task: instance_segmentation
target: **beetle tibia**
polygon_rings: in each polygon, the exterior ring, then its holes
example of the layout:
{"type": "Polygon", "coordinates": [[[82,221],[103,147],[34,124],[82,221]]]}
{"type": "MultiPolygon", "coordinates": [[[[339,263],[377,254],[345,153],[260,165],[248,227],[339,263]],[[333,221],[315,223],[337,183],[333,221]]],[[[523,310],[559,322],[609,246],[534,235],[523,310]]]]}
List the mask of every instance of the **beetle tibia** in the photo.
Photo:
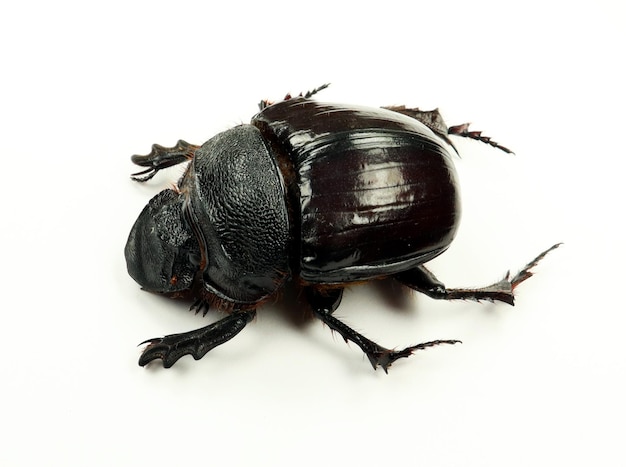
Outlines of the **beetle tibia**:
{"type": "Polygon", "coordinates": [[[235,312],[219,321],[207,326],[190,332],[168,335],[164,337],[149,339],[141,344],[148,343],[139,360],[139,365],[143,366],[156,359],[162,359],[164,368],[169,368],[181,357],[188,354],[192,355],[195,360],[199,360],[209,351],[215,347],[231,339],[241,331],[255,316],[255,310],[250,310],[243,312],[235,312]]]}

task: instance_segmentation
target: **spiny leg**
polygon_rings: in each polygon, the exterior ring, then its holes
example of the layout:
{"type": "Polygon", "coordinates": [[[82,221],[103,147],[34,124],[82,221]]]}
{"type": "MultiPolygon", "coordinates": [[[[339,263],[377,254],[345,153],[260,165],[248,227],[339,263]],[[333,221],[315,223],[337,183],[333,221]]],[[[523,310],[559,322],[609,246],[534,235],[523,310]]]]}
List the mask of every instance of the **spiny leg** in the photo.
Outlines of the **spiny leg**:
{"type": "Polygon", "coordinates": [[[414,345],[398,351],[385,348],[368,339],[339,320],[332,315],[340,303],[344,289],[333,289],[328,291],[320,292],[312,288],[307,288],[306,291],[308,300],[312,307],[315,316],[324,322],[327,326],[341,335],[346,342],[351,341],[358,345],[368,358],[375,371],[380,365],[387,374],[389,368],[397,359],[409,357],[415,350],[419,350],[441,344],[454,344],[461,341],[455,340],[438,340],[414,345]]]}
{"type": "MultiPolygon", "coordinates": [[[[326,83],[305,93],[301,92],[297,97],[304,97],[305,99],[309,98],[330,86],[330,83],[326,83]]],[[[260,101],[258,105],[260,111],[264,110],[267,107],[273,104],[275,102],[265,99],[260,101]]],[[[287,100],[292,99],[293,96],[289,93],[285,95],[283,100],[287,100]]]]}
{"type": "Polygon", "coordinates": [[[158,171],[193,159],[195,152],[200,146],[190,144],[180,139],[175,146],[168,148],[154,143],[151,152],[147,155],[133,155],[130,160],[135,164],[144,167],[149,167],[145,170],[132,174],[131,178],[136,181],[143,182],[147,181],[154,177],[158,171]]]}
{"type": "Polygon", "coordinates": [[[530,262],[519,272],[511,279],[509,271],[502,280],[486,287],[471,289],[447,289],[444,284],[437,279],[430,271],[423,266],[418,267],[395,275],[394,278],[411,288],[425,294],[434,299],[443,299],[450,300],[459,299],[481,301],[481,300],[494,301],[498,300],[514,306],[514,297],[513,292],[518,285],[533,275],[532,268],[551,251],[559,247],[561,243],[554,245],[543,252],[530,262]]]}
{"type": "Polygon", "coordinates": [[[303,96],[305,98],[309,98],[321,91],[329,87],[331,83],[325,83],[318,87],[306,92],[304,95],[300,92],[300,96],[303,96]]]}
{"type": "Polygon", "coordinates": [[[446,142],[451,145],[454,150],[458,153],[455,146],[447,135],[452,135],[474,139],[490,145],[507,153],[514,153],[511,150],[497,143],[487,136],[483,136],[481,131],[468,131],[469,123],[448,127],[445,122],[438,109],[427,111],[420,110],[419,108],[408,108],[404,106],[388,106],[383,108],[411,117],[419,121],[425,125],[446,142]]]}
{"type": "Polygon", "coordinates": [[[482,131],[468,131],[470,123],[464,123],[464,124],[448,127],[448,134],[462,137],[466,137],[472,139],[488,144],[507,153],[513,154],[513,151],[502,145],[494,141],[490,137],[482,135],[482,131]]]}
{"type": "Polygon", "coordinates": [[[139,365],[143,366],[156,359],[162,359],[164,368],[169,368],[179,359],[185,355],[191,354],[195,360],[199,360],[209,351],[215,347],[228,341],[238,334],[255,316],[255,309],[242,312],[235,312],[224,318],[210,325],[190,332],[168,335],[161,338],[148,339],[139,345],[148,343],[139,360],[139,365]]]}

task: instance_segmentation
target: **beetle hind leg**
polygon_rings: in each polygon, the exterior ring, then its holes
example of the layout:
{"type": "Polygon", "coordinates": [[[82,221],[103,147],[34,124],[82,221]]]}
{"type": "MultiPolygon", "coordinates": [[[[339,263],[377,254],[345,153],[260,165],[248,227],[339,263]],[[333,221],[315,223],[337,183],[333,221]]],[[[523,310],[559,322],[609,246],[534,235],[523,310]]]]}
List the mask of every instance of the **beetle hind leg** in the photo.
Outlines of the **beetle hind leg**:
{"type": "Polygon", "coordinates": [[[513,154],[515,153],[506,147],[494,141],[489,137],[482,134],[482,131],[478,131],[474,130],[470,131],[469,130],[470,123],[464,123],[464,124],[452,126],[448,128],[448,134],[473,139],[484,143],[501,150],[506,153],[513,154]]]}
{"type": "Polygon", "coordinates": [[[431,129],[436,134],[445,141],[458,153],[455,146],[447,135],[453,135],[473,139],[484,143],[508,153],[514,153],[510,149],[494,141],[490,137],[483,135],[481,131],[469,130],[469,123],[448,127],[445,122],[438,109],[427,111],[420,110],[419,108],[408,108],[405,106],[386,106],[385,109],[406,115],[419,121],[431,129]]]}
{"type": "Polygon", "coordinates": [[[501,301],[514,306],[514,297],[513,292],[517,286],[533,275],[531,269],[539,263],[547,254],[561,245],[559,242],[541,253],[512,278],[508,272],[501,281],[482,288],[449,289],[432,274],[429,270],[422,266],[397,274],[393,277],[403,284],[432,298],[450,300],[458,299],[480,301],[501,301]]]}
{"type": "Polygon", "coordinates": [[[165,368],[169,368],[184,355],[192,355],[195,360],[199,360],[209,351],[215,347],[231,339],[241,331],[255,316],[255,310],[250,310],[243,312],[236,312],[210,325],[190,332],[168,335],[160,338],[149,339],[141,344],[149,344],[144,350],[138,362],[141,367],[154,360],[161,359],[165,368]]]}
{"type": "Polygon", "coordinates": [[[131,178],[136,181],[143,182],[147,181],[154,177],[158,171],[193,159],[195,152],[200,146],[190,144],[180,139],[175,146],[168,148],[157,144],[153,144],[151,152],[147,155],[133,155],[130,160],[137,165],[148,168],[145,170],[132,174],[131,178]]]}
{"type": "Polygon", "coordinates": [[[374,370],[381,366],[386,374],[390,366],[398,359],[409,357],[415,351],[442,344],[453,344],[461,342],[456,340],[439,340],[427,342],[405,348],[401,350],[394,350],[385,348],[368,339],[332,315],[341,301],[343,289],[334,289],[327,293],[319,292],[311,288],[307,288],[307,297],[313,309],[315,316],[324,322],[328,327],[337,332],[342,336],[345,342],[351,341],[358,345],[368,358],[374,370]]]}

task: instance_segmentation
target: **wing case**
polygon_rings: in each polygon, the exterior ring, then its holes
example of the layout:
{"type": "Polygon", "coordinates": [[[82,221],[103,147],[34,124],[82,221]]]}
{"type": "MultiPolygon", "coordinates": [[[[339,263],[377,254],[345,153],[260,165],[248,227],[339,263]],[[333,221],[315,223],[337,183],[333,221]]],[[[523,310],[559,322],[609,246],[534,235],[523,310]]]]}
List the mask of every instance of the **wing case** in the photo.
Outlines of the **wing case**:
{"type": "Polygon", "coordinates": [[[291,165],[292,213],[296,227],[300,278],[307,283],[343,283],[390,275],[418,266],[445,251],[454,237],[460,217],[460,207],[455,170],[446,144],[423,124],[413,118],[385,109],[357,107],[323,103],[303,98],[294,98],[267,107],[254,117],[252,122],[291,165]]]}

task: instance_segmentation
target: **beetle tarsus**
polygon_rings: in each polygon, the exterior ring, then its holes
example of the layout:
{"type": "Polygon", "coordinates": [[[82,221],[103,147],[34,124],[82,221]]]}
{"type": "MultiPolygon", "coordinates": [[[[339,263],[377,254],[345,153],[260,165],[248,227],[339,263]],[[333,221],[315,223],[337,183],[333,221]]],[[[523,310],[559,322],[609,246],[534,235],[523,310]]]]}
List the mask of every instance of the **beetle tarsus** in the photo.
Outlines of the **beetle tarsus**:
{"type": "Polygon", "coordinates": [[[430,272],[426,267],[422,266],[397,274],[394,277],[403,284],[434,299],[454,300],[456,299],[480,301],[500,301],[514,306],[514,298],[513,291],[519,284],[533,275],[531,269],[551,251],[559,247],[560,243],[552,246],[541,253],[512,278],[508,272],[501,281],[482,288],[469,288],[449,289],[430,272]]]}
{"type": "MultiPolygon", "coordinates": [[[[541,253],[514,276],[510,281],[512,289],[514,289],[521,283],[529,278],[533,276],[534,273],[530,270],[534,267],[550,252],[562,245],[562,243],[557,243],[541,253]]],[[[509,280],[508,273],[505,279],[509,280]]]]}
{"type": "MultiPolygon", "coordinates": [[[[325,83],[318,87],[308,91],[306,93],[300,92],[297,97],[302,97],[306,99],[307,99],[330,86],[330,83],[325,83]]],[[[289,93],[287,93],[284,98],[284,101],[292,99],[294,97],[289,93]]]]}
{"type": "Polygon", "coordinates": [[[168,335],[161,338],[148,339],[141,344],[148,344],[141,356],[138,363],[143,366],[156,359],[162,359],[164,368],[169,368],[184,355],[192,355],[195,360],[199,360],[209,351],[215,347],[231,339],[241,331],[255,317],[255,310],[250,310],[243,312],[236,312],[210,325],[190,332],[168,335]]]}
{"type": "Polygon", "coordinates": [[[197,314],[201,312],[203,316],[207,316],[206,315],[210,309],[210,305],[206,300],[202,299],[198,299],[194,301],[194,302],[190,307],[189,311],[194,311],[196,315],[197,314]]]}
{"type": "Polygon", "coordinates": [[[431,347],[444,344],[449,344],[453,345],[457,343],[463,343],[459,340],[436,340],[411,346],[399,351],[386,349],[379,346],[371,342],[379,348],[373,352],[366,352],[366,354],[375,371],[379,365],[388,374],[388,369],[392,364],[392,363],[401,358],[406,358],[412,355],[415,350],[422,350],[431,347]]]}
{"type": "MultiPolygon", "coordinates": [[[[306,92],[303,97],[305,98],[309,98],[321,91],[329,87],[331,83],[325,83],[318,87],[306,92]]],[[[302,93],[299,95],[302,96],[302,93]]]]}
{"type": "Polygon", "coordinates": [[[327,326],[341,335],[346,342],[351,341],[361,348],[368,358],[375,371],[380,366],[387,374],[389,368],[397,359],[409,357],[415,351],[442,344],[453,344],[461,342],[457,340],[439,340],[423,343],[405,348],[401,350],[394,350],[385,348],[377,344],[356,331],[332,315],[332,314],[339,305],[342,297],[343,289],[334,289],[330,291],[320,292],[310,288],[307,291],[307,296],[312,306],[316,317],[323,321],[327,326]]]}
{"type": "Polygon", "coordinates": [[[158,171],[193,159],[195,152],[200,146],[190,144],[180,139],[175,146],[168,148],[157,144],[153,144],[151,152],[147,155],[133,155],[130,160],[135,164],[144,167],[148,167],[147,169],[130,175],[132,179],[139,182],[144,182],[149,180],[155,176],[158,171]]]}
{"type": "Polygon", "coordinates": [[[479,141],[510,154],[514,154],[514,152],[506,147],[494,141],[490,137],[482,135],[482,131],[469,131],[470,123],[464,123],[464,124],[452,126],[448,128],[448,134],[463,137],[465,137],[479,141]]]}
{"type": "MultiPolygon", "coordinates": [[[[318,87],[308,91],[305,93],[300,92],[298,97],[302,97],[306,99],[310,98],[319,92],[325,89],[330,86],[330,83],[325,83],[318,87]]],[[[268,99],[264,99],[259,102],[258,106],[260,111],[262,111],[266,108],[275,103],[268,99]]],[[[287,93],[283,99],[283,101],[289,100],[293,98],[292,93],[287,93]]]]}

